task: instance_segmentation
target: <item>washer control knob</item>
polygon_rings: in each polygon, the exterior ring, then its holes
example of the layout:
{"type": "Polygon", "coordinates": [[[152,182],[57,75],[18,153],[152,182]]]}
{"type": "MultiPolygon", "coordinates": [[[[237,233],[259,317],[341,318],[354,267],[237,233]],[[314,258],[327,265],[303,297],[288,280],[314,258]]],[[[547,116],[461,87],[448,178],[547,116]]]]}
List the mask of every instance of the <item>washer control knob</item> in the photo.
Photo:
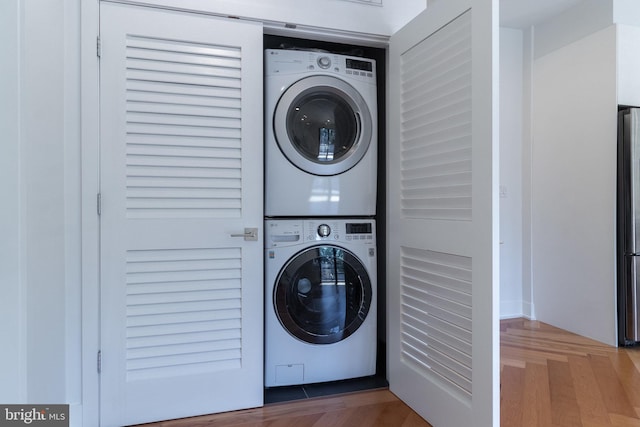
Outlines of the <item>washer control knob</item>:
{"type": "Polygon", "coordinates": [[[318,226],[317,231],[318,235],[323,238],[329,236],[331,233],[331,229],[329,225],[325,224],[322,224],[318,226]]]}
{"type": "Polygon", "coordinates": [[[329,57],[325,56],[322,56],[317,59],[317,61],[318,65],[323,69],[328,69],[331,65],[331,60],[329,57]]]}

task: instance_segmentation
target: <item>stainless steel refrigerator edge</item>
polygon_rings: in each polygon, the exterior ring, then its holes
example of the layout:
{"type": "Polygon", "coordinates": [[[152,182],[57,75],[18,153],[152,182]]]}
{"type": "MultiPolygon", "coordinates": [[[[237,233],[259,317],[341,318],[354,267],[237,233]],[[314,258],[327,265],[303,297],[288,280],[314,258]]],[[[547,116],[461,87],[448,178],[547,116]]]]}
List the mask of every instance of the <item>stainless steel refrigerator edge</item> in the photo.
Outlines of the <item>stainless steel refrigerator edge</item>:
{"type": "Polygon", "coordinates": [[[639,298],[640,274],[640,108],[626,108],[619,111],[618,120],[618,230],[618,338],[620,345],[631,345],[640,341],[640,302],[639,298]]]}

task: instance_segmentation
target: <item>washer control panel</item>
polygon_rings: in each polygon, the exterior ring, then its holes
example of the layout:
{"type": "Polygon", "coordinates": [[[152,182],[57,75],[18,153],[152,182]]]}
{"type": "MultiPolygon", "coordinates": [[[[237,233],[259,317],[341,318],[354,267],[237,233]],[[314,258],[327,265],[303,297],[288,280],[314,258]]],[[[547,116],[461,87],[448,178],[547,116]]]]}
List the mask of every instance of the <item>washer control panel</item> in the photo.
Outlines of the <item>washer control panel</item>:
{"type": "Polygon", "coordinates": [[[307,242],[312,241],[347,242],[361,241],[364,242],[375,242],[374,236],[375,220],[365,219],[361,220],[357,219],[351,220],[329,220],[325,218],[320,220],[304,220],[304,237],[307,242]]]}
{"type": "Polygon", "coordinates": [[[375,219],[345,219],[323,218],[321,219],[277,219],[265,221],[265,248],[299,245],[312,242],[321,242],[375,244],[375,219]]]}

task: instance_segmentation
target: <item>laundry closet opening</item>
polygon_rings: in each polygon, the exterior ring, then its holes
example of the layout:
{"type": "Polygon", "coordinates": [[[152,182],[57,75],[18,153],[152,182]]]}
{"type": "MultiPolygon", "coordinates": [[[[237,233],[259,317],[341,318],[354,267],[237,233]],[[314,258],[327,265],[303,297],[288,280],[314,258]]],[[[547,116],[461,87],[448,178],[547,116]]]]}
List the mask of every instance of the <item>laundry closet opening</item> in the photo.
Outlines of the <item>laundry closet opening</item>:
{"type": "MultiPolygon", "coordinates": [[[[353,259],[363,255],[358,255],[361,248],[363,254],[368,253],[358,243],[366,244],[366,238],[374,241],[373,249],[377,259],[372,276],[376,278],[373,299],[375,306],[368,314],[375,314],[375,342],[371,346],[371,351],[375,352],[375,367],[371,375],[326,381],[322,381],[323,375],[315,375],[312,382],[300,381],[304,367],[293,364],[287,365],[278,365],[279,379],[274,378],[276,367],[270,366],[269,333],[265,334],[265,381],[265,404],[388,386],[386,367],[386,204],[386,130],[385,126],[386,108],[385,89],[386,79],[386,50],[381,48],[266,34],[264,38],[264,50],[286,50],[319,53],[313,60],[320,71],[327,65],[323,53],[332,58],[336,55],[351,57],[353,63],[345,68],[362,69],[363,75],[367,73],[367,60],[375,61],[371,71],[377,82],[375,95],[377,99],[375,107],[372,132],[376,135],[377,157],[374,164],[377,173],[372,175],[375,203],[372,208],[361,213],[357,210],[325,212],[299,212],[294,209],[290,211],[282,206],[288,201],[273,200],[270,207],[267,188],[270,184],[269,176],[265,176],[265,249],[269,246],[271,237],[269,233],[268,226],[301,228],[302,240],[306,239],[307,229],[318,230],[321,236],[320,227],[328,226],[332,242],[326,241],[327,245],[310,248],[300,249],[302,255],[288,264],[290,270],[299,266],[298,271],[302,271],[310,265],[317,265],[318,271],[329,250],[332,257],[338,261],[332,265],[346,266],[341,277],[360,277],[357,266],[353,266],[353,259]],[[354,249],[353,254],[343,253],[344,247],[354,249]],[[291,377],[291,385],[285,385],[291,377]],[[361,239],[354,243],[352,239],[361,239]],[[357,59],[362,58],[362,65],[357,59]],[[341,241],[347,244],[341,246],[341,241]],[[335,243],[335,247],[328,243],[335,243]]],[[[281,150],[276,155],[310,157],[310,163],[319,163],[315,172],[321,180],[325,164],[338,161],[332,158],[334,151],[331,144],[333,138],[337,139],[351,131],[346,131],[349,127],[343,124],[339,130],[326,129],[322,126],[317,126],[313,131],[321,141],[319,148],[309,154],[303,149],[291,150],[293,154],[281,150]]],[[[283,298],[288,294],[281,291],[278,297],[274,291],[274,284],[268,282],[276,280],[270,276],[268,261],[269,255],[268,248],[265,253],[265,299],[265,328],[269,328],[269,315],[274,313],[276,298],[283,298]]],[[[275,110],[268,98],[268,77],[265,77],[265,144],[268,144],[269,133],[286,132],[291,136],[295,131],[274,130],[274,119],[269,110],[275,110]]],[[[303,87],[295,102],[303,103],[307,101],[308,109],[313,111],[314,105],[326,103],[326,99],[311,94],[301,101],[305,96],[303,87]]],[[[307,298],[309,284],[304,290],[297,289],[309,282],[304,278],[299,280],[295,293],[307,298]]],[[[334,110],[356,110],[355,115],[359,115],[357,102],[352,105],[340,105],[337,101],[334,110]]],[[[291,351],[301,347],[303,340],[292,335],[283,335],[291,339],[291,351]]],[[[296,303],[301,307],[298,311],[313,310],[315,306],[306,301],[296,303]]],[[[269,158],[268,147],[265,145],[265,173],[269,175],[269,158]]],[[[357,357],[352,353],[342,355],[330,352],[325,354],[347,359],[357,357]]],[[[314,304],[326,307],[326,298],[316,298],[314,304]]],[[[353,194],[355,198],[359,197],[357,188],[352,187],[346,194],[353,194]]],[[[345,339],[360,340],[357,330],[345,339]]],[[[290,324],[297,314],[285,315],[290,324]]],[[[305,111],[299,112],[297,120],[303,120],[305,111]]],[[[313,327],[322,330],[321,322],[315,322],[313,327]]],[[[325,346],[333,344],[317,344],[305,343],[309,346],[325,346]]],[[[281,113],[279,120],[283,121],[287,113],[281,113]]],[[[312,354],[312,348],[306,348],[305,354],[312,354]]],[[[283,280],[294,280],[292,273],[283,280]]],[[[366,282],[366,273],[362,273],[363,277],[362,283],[366,282]]],[[[269,71],[265,59],[265,74],[269,71]]],[[[320,236],[317,243],[325,243],[320,236]]],[[[368,131],[355,129],[354,133],[368,131]]],[[[347,297],[347,305],[352,304],[347,297]]],[[[339,149],[335,148],[335,153],[339,153],[339,149]]],[[[304,164],[297,168],[304,169],[304,164]]],[[[357,361],[351,363],[357,365],[357,361]]]]}

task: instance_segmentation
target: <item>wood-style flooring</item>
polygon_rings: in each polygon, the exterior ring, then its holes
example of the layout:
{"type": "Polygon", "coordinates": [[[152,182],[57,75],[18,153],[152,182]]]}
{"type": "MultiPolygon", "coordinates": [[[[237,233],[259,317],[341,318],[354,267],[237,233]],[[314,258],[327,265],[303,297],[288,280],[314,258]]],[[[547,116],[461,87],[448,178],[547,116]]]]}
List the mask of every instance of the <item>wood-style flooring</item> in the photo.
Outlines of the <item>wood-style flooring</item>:
{"type": "Polygon", "coordinates": [[[501,321],[501,426],[506,427],[617,427],[640,426],[640,348],[614,348],[539,322],[519,319],[501,321]]]}
{"type": "MultiPolygon", "coordinates": [[[[640,427],[640,348],[617,349],[539,322],[519,319],[501,321],[501,427],[640,427]]],[[[262,408],[149,424],[145,427],[335,427],[340,426],[375,427],[379,426],[400,427],[432,427],[385,388],[384,389],[267,405],[262,408]]],[[[463,426],[441,426],[446,427],[467,427],[463,426]]]]}
{"type": "Polygon", "coordinates": [[[292,402],[271,404],[260,408],[185,419],[143,425],[147,427],[356,427],[377,426],[400,427],[433,427],[386,389],[382,389],[320,398],[300,400],[292,402]]]}

